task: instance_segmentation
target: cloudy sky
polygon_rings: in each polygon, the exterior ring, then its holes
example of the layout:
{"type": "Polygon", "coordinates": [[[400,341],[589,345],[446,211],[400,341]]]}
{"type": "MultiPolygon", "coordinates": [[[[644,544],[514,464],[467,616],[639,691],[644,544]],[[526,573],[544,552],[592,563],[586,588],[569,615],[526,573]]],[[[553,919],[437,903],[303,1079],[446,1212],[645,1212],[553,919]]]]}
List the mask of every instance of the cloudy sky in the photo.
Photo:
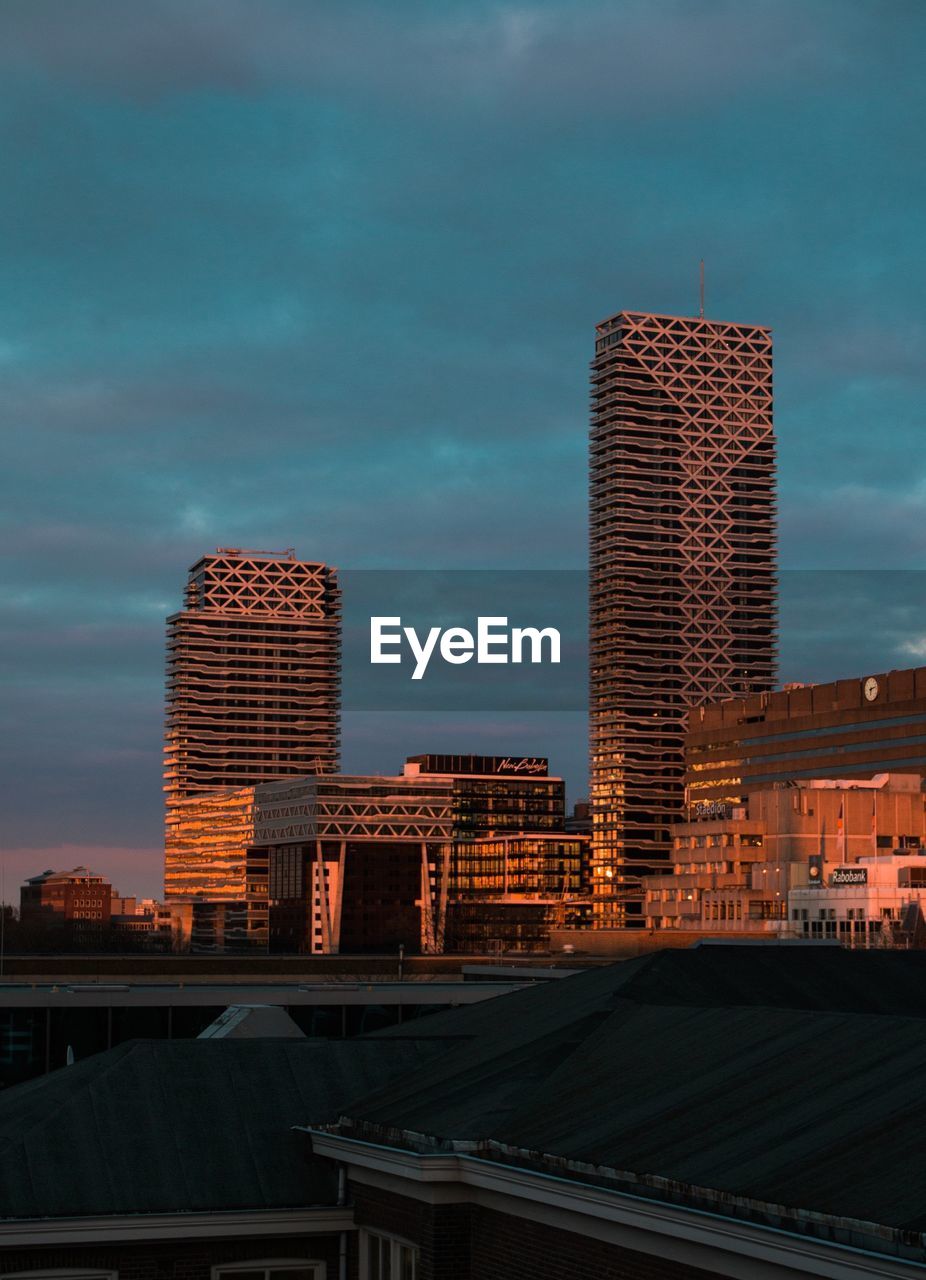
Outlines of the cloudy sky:
{"type": "MultiPolygon", "coordinates": [[[[834,627],[836,647],[808,634],[804,609],[786,609],[782,676],[821,678],[926,659],[916,574],[847,579],[834,570],[921,570],[926,554],[923,229],[926,8],[919,0],[598,0],[523,3],[381,0],[5,0],[0,8],[0,395],[2,399],[2,823],[7,877],[82,861],[115,876],[125,891],[159,889],[162,617],[178,605],[186,566],[216,544],[285,548],[347,568],[581,568],[585,554],[587,375],[595,321],[623,307],[690,314],[697,306],[698,259],[707,259],[707,312],[714,317],[774,327],[783,565],[837,585],[820,624],[834,627]]],[[[410,751],[450,749],[547,750],[581,795],[585,752],[581,717],[385,717],[346,718],[344,766],[389,771],[410,751]]]]}

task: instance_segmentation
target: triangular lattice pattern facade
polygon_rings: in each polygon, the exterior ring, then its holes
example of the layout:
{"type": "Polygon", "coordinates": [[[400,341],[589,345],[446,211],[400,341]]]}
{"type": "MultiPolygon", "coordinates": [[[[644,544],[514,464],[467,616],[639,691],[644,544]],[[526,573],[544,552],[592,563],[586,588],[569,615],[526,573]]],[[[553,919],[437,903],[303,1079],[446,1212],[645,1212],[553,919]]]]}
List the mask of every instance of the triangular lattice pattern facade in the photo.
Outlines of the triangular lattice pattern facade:
{"type": "Polygon", "coordinates": [[[334,773],[339,767],[340,671],[340,595],[335,570],[324,564],[296,560],[294,553],[254,553],[225,548],[198,561],[190,570],[183,610],[168,619],[167,658],[167,715],[165,748],[166,838],[166,886],[168,894],[207,892],[207,886],[191,882],[174,838],[182,802],[199,795],[287,777],[334,773]]]}
{"type": "Polygon", "coordinates": [[[662,869],[669,852],[669,826],[682,817],[684,730],[689,706],[767,690],[774,684],[776,663],[775,450],[772,420],[772,345],[768,328],[623,311],[598,326],[592,373],[592,423],[590,449],[591,794],[599,923],[630,924],[639,919],[643,875],[662,869]]]}

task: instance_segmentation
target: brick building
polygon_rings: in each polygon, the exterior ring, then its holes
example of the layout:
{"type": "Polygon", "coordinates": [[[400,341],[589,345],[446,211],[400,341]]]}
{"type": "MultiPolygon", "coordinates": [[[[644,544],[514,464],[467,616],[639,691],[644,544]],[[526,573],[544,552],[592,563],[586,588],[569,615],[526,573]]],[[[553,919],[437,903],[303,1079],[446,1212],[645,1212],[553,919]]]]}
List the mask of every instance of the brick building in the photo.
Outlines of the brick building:
{"type": "Polygon", "coordinates": [[[190,1041],[135,1041],[0,1094],[0,1275],[112,1280],[398,1280],[708,1280],[713,1277],[897,1277],[918,1273],[926,1262],[926,1221],[920,1172],[926,1120],[916,1083],[926,1068],[926,954],[795,947],[701,946],[578,974],[351,1041],[213,1038],[190,1041]]]}
{"type": "Polygon", "coordinates": [[[42,935],[63,940],[81,949],[91,949],[100,945],[110,931],[114,890],[106,877],[81,866],[68,871],[47,870],[27,880],[20,890],[20,921],[26,932],[37,937],[42,935]]]}

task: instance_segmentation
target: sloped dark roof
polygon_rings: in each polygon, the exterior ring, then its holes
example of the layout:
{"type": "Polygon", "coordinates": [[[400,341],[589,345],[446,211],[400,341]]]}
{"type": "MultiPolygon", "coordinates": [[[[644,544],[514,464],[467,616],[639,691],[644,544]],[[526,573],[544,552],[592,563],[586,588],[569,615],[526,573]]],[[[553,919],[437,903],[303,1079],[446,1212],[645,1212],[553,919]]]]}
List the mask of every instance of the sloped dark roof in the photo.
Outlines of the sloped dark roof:
{"type": "Polygon", "coordinates": [[[408,1024],[371,1033],[381,1038],[399,1038],[412,1032],[414,1037],[454,1037],[491,1036],[511,1030],[535,1036],[543,1027],[569,1022],[594,1010],[608,1007],[610,998],[630,999],[636,1003],[679,1006],[784,1008],[926,1017],[926,951],[848,951],[840,947],[809,945],[707,945],[686,949],[670,949],[545,983],[532,984],[505,997],[504,1003],[494,1000],[436,1013],[408,1024]]]}
{"type": "Polygon", "coordinates": [[[827,949],[722,947],[667,953],[571,978],[416,1023],[416,1035],[431,1030],[451,1051],[347,1109],[351,1119],[375,1128],[427,1135],[445,1142],[490,1140],[517,1149],[799,1208],[919,1231],[926,1230],[926,1093],[926,1031],[923,957],[909,953],[851,953],[827,949]],[[918,1017],[854,1011],[909,1002],[918,1017]]]}
{"type": "Polygon", "coordinates": [[[670,1180],[675,1184],[912,1230],[926,1230],[923,1153],[926,1148],[926,969],[923,956],[911,953],[848,953],[834,949],[720,947],[662,953],[538,986],[351,1041],[252,1039],[136,1041],[0,1094],[0,1215],[11,1218],[301,1207],[334,1202],[334,1169],[315,1158],[294,1126],[328,1125],[343,1115],[392,1144],[397,1130],[443,1143],[491,1141],[512,1152],[670,1180]]]}
{"type": "Polygon", "coordinates": [[[313,1158],[292,1125],[333,1120],[349,1098],[369,1090],[396,1072],[413,1070],[435,1049],[409,1040],[380,1046],[374,1042],[278,1039],[221,1039],[215,1040],[133,1041],[0,1094],[0,1217],[19,1218],[297,1207],[335,1202],[335,1172],[327,1162],[313,1158]]]}
{"type": "Polygon", "coordinates": [[[719,945],[707,943],[688,950],[669,950],[656,953],[636,969],[625,993],[636,1002],[657,1004],[766,1007],[897,1015],[904,1017],[926,1017],[926,952],[893,950],[849,951],[838,946],[802,945],[719,945]]]}

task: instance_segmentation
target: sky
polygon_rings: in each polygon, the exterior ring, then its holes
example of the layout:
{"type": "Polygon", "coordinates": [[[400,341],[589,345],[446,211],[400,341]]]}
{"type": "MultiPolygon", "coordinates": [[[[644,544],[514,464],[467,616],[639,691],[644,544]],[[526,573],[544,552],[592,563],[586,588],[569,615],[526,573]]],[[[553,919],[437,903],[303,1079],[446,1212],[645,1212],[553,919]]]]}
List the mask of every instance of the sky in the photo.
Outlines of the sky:
{"type": "MultiPolygon", "coordinates": [[[[622,308],[692,314],[698,303],[698,260],[705,258],[707,315],[774,328],[783,574],[814,569],[783,614],[782,678],[823,678],[926,661],[920,582],[926,556],[923,251],[926,7],[917,0],[593,0],[572,2],[286,0],[5,0],[0,10],[0,393],[3,464],[0,468],[0,760],[3,863],[10,898],[23,875],[82,862],[112,876],[124,893],[160,891],[163,617],[178,607],[187,566],[217,545],[283,548],[345,568],[582,569],[586,552],[587,375],[596,322],[622,308]]],[[[344,719],[344,768],[391,772],[409,752],[454,750],[548,753],[576,799],[585,789],[582,715],[410,716],[350,712],[344,719]]]]}

